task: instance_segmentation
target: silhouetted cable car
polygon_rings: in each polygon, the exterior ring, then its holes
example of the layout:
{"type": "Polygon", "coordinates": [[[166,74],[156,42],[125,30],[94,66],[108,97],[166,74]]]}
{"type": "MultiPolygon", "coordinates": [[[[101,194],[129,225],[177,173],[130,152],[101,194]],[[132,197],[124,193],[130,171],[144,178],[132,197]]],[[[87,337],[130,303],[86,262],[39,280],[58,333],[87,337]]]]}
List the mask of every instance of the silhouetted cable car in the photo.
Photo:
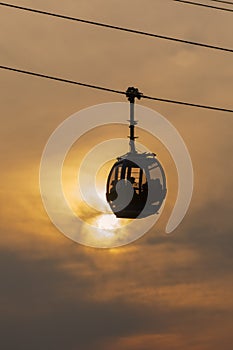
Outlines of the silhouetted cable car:
{"type": "Polygon", "coordinates": [[[118,158],[116,163],[113,166],[108,176],[106,190],[106,198],[114,214],[120,218],[139,218],[148,216],[157,213],[161,206],[166,196],[166,179],[164,171],[161,165],[153,153],[140,153],[136,151],[135,144],[134,127],[137,124],[134,119],[134,99],[142,97],[137,88],[129,87],[126,94],[130,102],[130,152],[118,158]]]}

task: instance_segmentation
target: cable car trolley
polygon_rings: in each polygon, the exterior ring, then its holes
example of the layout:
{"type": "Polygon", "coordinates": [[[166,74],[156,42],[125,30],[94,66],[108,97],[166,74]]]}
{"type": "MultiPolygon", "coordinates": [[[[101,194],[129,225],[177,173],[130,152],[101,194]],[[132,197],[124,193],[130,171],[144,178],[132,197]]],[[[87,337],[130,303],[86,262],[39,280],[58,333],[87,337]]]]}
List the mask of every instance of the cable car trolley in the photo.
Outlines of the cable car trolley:
{"type": "Polygon", "coordinates": [[[111,169],[107,180],[106,191],[106,198],[114,214],[119,218],[128,218],[133,219],[146,217],[157,213],[163,203],[167,192],[166,185],[166,177],[163,169],[155,154],[146,152],[141,153],[136,150],[135,143],[136,138],[134,133],[137,122],[134,119],[134,106],[135,98],[141,99],[142,95],[137,88],[129,87],[126,92],[126,95],[130,103],[130,123],[129,127],[130,131],[129,142],[130,149],[128,153],[117,158],[117,160],[111,169]]]}

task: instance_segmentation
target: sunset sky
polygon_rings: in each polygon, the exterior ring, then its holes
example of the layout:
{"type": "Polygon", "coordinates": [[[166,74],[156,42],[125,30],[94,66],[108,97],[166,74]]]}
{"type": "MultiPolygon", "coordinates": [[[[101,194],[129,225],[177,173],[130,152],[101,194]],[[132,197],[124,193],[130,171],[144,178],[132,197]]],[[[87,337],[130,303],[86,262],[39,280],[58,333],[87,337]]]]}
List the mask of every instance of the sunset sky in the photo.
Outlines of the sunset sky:
{"type": "MultiPolygon", "coordinates": [[[[1,214],[0,265],[1,272],[0,295],[0,343],[3,350],[54,350],[155,350],[231,350],[233,340],[232,255],[233,233],[232,217],[233,183],[232,179],[233,125],[233,114],[143,100],[138,104],[154,109],[168,119],[183,137],[192,158],[195,182],[191,205],[182,223],[171,235],[165,235],[165,228],[177,191],[177,176],[173,161],[163,145],[142,130],[138,132],[140,142],[158,154],[167,174],[169,192],[164,211],[155,226],[140,239],[126,246],[114,249],[97,249],[85,247],[68,239],[54,227],[46,213],[41,200],[39,185],[39,166],[44,147],[52,132],[67,118],[78,111],[96,104],[126,101],[123,96],[0,70],[1,142],[1,214]]],[[[146,95],[228,108],[232,109],[233,70],[232,53],[213,50],[111,30],[20,11],[0,6],[0,30],[1,65],[10,66],[125,91],[128,86],[136,86],[146,95]]],[[[15,4],[159,34],[231,48],[233,26],[231,13],[182,4],[169,0],[126,1],[68,0],[61,2],[53,0],[13,0],[15,4]]],[[[106,126],[87,133],[73,147],[64,164],[64,187],[69,191],[72,187],[73,175],[84,156],[95,144],[116,137],[125,137],[128,133],[127,127],[110,128],[106,126]]]]}

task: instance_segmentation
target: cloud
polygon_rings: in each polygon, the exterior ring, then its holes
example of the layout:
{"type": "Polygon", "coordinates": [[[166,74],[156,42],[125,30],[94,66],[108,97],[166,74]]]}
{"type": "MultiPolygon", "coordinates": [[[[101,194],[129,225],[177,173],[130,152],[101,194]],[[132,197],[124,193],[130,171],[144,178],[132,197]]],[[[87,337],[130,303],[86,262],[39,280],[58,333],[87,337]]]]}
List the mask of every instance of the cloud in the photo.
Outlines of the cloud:
{"type": "MultiPolygon", "coordinates": [[[[92,267],[93,276],[82,275],[82,269],[75,277],[60,269],[56,259],[48,259],[29,261],[12,253],[1,252],[0,256],[1,264],[2,285],[1,292],[3,304],[2,336],[1,340],[7,350],[17,347],[23,349],[40,349],[46,347],[61,349],[67,348],[72,349],[78,348],[87,349],[95,348],[100,349],[109,348],[109,342],[121,344],[123,349],[131,349],[134,345],[139,346],[144,340],[148,348],[157,344],[168,346],[169,340],[174,339],[175,344],[190,344],[190,331],[194,333],[199,339],[204,335],[200,331],[200,322],[205,329],[216,326],[211,317],[217,312],[214,308],[203,311],[203,305],[189,305],[185,308],[173,307],[168,303],[162,303],[159,298],[153,298],[149,304],[141,302],[130,301],[124,298],[100,299],[93,300],[89,296],[90,291],[95,290],[98,282],[98,286],[102,286],[103,293],[109,287],[102,271],[92,267]],[[73,292],[72,299],[69,295],[73,292]]],[[[125,272],[125,281],[121,281],[121,287],[127,295],[127,287],[133,296],[135,286],[127,286],[127,272],[125,272]]],[[[81,256],[82,263],[88,262],[88,257],[81,256]]],[[[221,317],[223,322],[227,315],[226,311],[221,317]]],[[[120,282],[114,279],[112,284],[120,282]]],[[[141,291],[145,294],[146,288],[141,291]]],[[[147,295],[143,296],[146,302],[147,295]]]]}
{"type": "MultiPolygon", "coordinates": [[[[4,350],[23,349],[90,350],[94,349],[151,350],[175,350],[182,349],[199,350],[232,349],[232,299],[231,295],[232,253],[232,119],[227,114],[141,100],[144,105],[156,109],[170,120],[182,135],[190,152],[194,166],[195,184],[194,193],[189,211],[179,228],[169,238],[163,235],[170,208],[166,208],[157,225],[138,241],[126,247],[110,250],[89,249],[71,242],[54,228],[44,210],[39,193],[38,173],[41,154],[48,137],[61,121],[76,111],[97,103],[122,101],[121,97],[16,74],[1,71],[1,186],[0,239],[1,310],[0,314],[1,342],[4,350]]],[[[232,64],[230,55],[155,39],[100,29],[2,8],[0,42],[2,50],[1,63],[123,90],[133,83],[145,94],[180,100],[231,107],[232,95],[232,64]]],[[[69,0],[65,3],[52,0],[40,1],[27,1],[28,6],[66,14],[193,40],[231,46],[230,16],[204,10],[162,1],[146,1],[142,10],[141,1],[123,1],[111,2],[104,0],[93,2],[69,0]]],[[[122,132],[108,128],[86,136],[73,151],[78,163],[94,143],[122,132]]],[[[139,130],[140,141],[146,142],[170,168],[170,159],[161,145],[139,130]]],[[[174,201],[176,180],[173,170],[169,180],[171,200],[169,206],[174,201]]]]}

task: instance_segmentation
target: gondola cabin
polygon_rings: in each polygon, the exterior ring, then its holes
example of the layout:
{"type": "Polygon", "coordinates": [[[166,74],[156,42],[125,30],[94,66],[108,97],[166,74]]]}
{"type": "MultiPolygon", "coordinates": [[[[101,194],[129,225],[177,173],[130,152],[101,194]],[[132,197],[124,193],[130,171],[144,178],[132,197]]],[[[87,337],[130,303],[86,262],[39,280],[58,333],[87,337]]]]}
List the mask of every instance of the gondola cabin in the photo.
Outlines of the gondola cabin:
{"type": "Polygon", "coordinates": [[[128,154],[119,158],[110,171],[107,182],[106,198],[112,210],[117,217],[122,218],[130,218],[145,217],[157,213],[161,206],[166,195],[166,181],[165,174],[161,165],[154,155],[149,153],[128,153],[128,154]]]}
{"type": "Polygon", "coordinates": [[[134,104],[135,98],[140,99],[142,95],[137,88],[129,87],[125,94],[130,102],[130,135],[129,152],[123,156],[119,157],[111,169],[107,180],[106,191],[106,198],[114,214],[119,218],[142,218],[157,213],[161,206],[166,196],[166,181],[165,174],[161,165],[153,153],[140,153],[136,150],[134,130],[137,123],[134,119],[134,104]]]}

